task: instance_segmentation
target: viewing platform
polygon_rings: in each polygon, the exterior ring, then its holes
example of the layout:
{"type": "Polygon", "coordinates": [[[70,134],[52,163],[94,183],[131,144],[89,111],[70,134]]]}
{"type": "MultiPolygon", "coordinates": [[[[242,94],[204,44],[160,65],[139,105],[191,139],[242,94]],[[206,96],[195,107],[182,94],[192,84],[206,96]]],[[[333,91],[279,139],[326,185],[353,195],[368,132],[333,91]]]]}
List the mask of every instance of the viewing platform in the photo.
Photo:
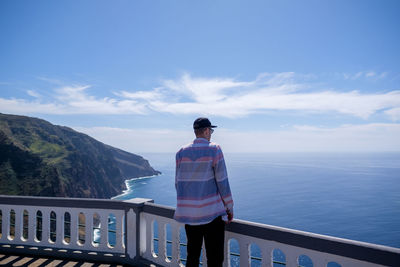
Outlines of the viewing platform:
{"type": "MultiPolygon", "coordinates": [[[[185,264],[186,250],[184,231],[184,225],[177,223],[173,218],[174,208],[155,204],[152,200],[138,198],[125,201],[115,200],[10,196],[0,196],[0,261],[2,260],[1,255],[23,255],[57,259],[61,262],[69,261],[106,263],[110,266],[180,266],[185,264]]],[[[226,227],[225,242],[225,257],[224,266],[283,266],[296,267],[300,266],[345,267],[400,266],[400,249],[300,231],[236,219],[226,227]]],[[[207,266],[203,250],[202,266],[207,266]]]]}

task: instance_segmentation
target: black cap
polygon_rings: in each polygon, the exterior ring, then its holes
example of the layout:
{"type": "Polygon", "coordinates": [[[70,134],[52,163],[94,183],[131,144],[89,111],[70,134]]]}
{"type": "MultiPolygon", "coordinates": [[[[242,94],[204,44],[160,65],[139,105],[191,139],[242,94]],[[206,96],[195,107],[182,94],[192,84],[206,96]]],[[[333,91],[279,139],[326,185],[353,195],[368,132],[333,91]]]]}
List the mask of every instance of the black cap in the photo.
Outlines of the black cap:
{"type": "Polygon", "coordinates": [[[207,128],[213,128],[218,127],[213,125],[212,125],[208,118],[205,118],[202,117],[198,118],[194,121],[193,126],[194,129],[207,128]]]}

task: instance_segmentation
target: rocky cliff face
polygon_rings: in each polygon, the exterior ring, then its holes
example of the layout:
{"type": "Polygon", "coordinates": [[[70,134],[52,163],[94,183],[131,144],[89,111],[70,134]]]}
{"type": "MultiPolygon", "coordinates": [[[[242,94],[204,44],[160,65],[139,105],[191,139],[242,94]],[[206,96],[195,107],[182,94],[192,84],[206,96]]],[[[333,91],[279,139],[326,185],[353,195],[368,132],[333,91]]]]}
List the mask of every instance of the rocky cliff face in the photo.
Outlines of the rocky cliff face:
{"type": "Polygon", "coordinates": [[[125,180],[130,178],[154,175],[161,173],[152,168],[147,161],[140,156],[106,145],[84,134],[75,131],[67,127],[53,125],[46,121],[30,117],[0,114],[0,194],[28,195],[37,196],[87,197],[100,198],[108,198],[120,194],[125,188],[125,180]]]}

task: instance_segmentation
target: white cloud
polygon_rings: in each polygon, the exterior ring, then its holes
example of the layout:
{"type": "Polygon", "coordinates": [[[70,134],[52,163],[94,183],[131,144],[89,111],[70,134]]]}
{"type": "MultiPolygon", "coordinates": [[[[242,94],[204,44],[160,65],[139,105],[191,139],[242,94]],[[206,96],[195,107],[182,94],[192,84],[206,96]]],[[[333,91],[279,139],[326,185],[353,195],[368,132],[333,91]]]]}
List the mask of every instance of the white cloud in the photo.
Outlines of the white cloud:
{"type": "Polygon", "coordinates": [[[65,113],[60,106],[56,104],[50,103],[45,104],[37,101],[29,101],[21,99],[6,99],[0,98],[0,112],[7,113],[24,115],[28,113],[51,114],[65,114],[65,113]]]}
{"type": "Polygon", "coordinates": [[[27,94],[35,98],[39,98],[42,96],[40,94],[33,90],[27,90],[27,94]]]}
{"type": "Polygon", "coordinates": [[[354,74],[344,73],[343,74],[344,79],[348,80],[352,80],[365,79],[370,79],[377,80],[385,78],[387,76],[387,72],[383,72],[379,73],[374,71],[361,71],[354,74]]]}
{"type": "MultiPolygon", "coordinates": [[[[400,151],[400,124],[368,124],[364,125],[345,125],[335,128],[322,128],[305,125],[292,127],[284,130],[274,131],[237,131],[226,129],[219,129],[213,133],[212,140],[220,144],[225,152],[229,153],[262,152],[359,152],[400,151]]],[[[182,131],[162,129],[127,129],[103,127],[88,128],[76,127],[75,129],[85,133],[105,143],[134,153],[143,152],[175,152],[183,145],[193,140],[194,136],[193,132],[189,129],[186,131],[182,131]]]]}
{"type": "Polygon", "coordinates": [[[293,73],[284,73],[269,76],[267,80],[263,77],[251,82],[236,82],[232,80],[223,80],[211,79],[207,81],[203,79],[192,79],[188,74],[177,81],[168,81],[164,83],[164,89],[179,91],[185,94],[187,98],[185,101],[175,102],[164,99],[150,102],[149,106],[152,110],[177,114],[200,114],[231,117],[238,116],[245,116],[249,114],[275,110],[280,111],[284,110],[322,112],[336,112],[366,119],[371,115],[383,109],[400,107],[400,91],[394,91],[387,93],[375,93],[363,94],[357,91],[346,92],[326,91],[301,92],[305,85],[293,81],[294,77],[293,73]]]}
{"type": "MultiPolygon", "coordinates": [[[[41,98],[31,101],[24,99],[12,99],[0,98],[2,112],[19,113],[72,114],[148,114],[152,112],[217,116],[231,117],[244,116],[252,114],[273,111],[316,112],[314,113],[339,113],[366,119],[373,114],[386,110],[385,114],[395,120],[400,120],[397,110],[400,106],[400,91],[369,93],[362,93],[358,91],[346,91],[324,90],[312,84],[302,82],[300,77],[294,73],[260,74],[254,81],[241,81],[231,78],[193,78],[188,73],[175,80],[165,80],[160,82],[161,86],[151,90],[143,91],[123,91],[114,93],[112,97],[99,98],[88,93],[90,85],[78,85],[61,87],[55,90],[54,98],[45,101],[41,98]]],[[[373,72],[359,72],[356,76],[364,75],[375,76],[380,75],[373,72]]],[[[30,96],[36,95],[34,91],[29,91],[30,96]]]]}
{"type": "Polygon", "coordinates": [[[227,92],[234,93],[234,90],[238,90],[253,85],[253,82],[237,82],[232,79],[224,78],[193,78],[188,74],[184,74],[180,80],[167,80],[163,82],[164,87],[190,97],[197,103],[207,104],[208,103],[213,103],[224,100],[229,96],[227,92]]]}
{"type": "Polygon", "coordinates": [[[157,99],[162,98],[162,93],[157,89],[153,90],[155,91],[143,91],[131,92],[123,91],[119,93],[114,93],[117,95],[124,98],[141,100],[154,101],[157,99]]]}

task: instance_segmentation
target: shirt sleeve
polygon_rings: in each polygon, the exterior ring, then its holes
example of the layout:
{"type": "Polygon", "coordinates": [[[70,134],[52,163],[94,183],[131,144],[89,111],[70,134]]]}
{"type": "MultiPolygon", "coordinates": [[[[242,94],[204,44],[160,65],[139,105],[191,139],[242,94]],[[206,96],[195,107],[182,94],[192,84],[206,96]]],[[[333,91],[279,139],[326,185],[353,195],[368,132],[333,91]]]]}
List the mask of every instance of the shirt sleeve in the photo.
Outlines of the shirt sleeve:
{"type": "Polygon", "coordinates": [[[176,161],[175,176],[175,187],[177,190],[177,186],[178,180],[177,181],[178,176],[179,162],[179,152],[180,152],[179,150],[176,154],[176,158],[175,156],[176,161]]]}
{"type": "Polygon", "coordinates": [[[226,211],[232,212],[233,210],[233,200],[230,188],[224,157],[222,151],[218,145],[218,147],[214,160],[214,173],[218,190],[225,207],[226,211]]]}

